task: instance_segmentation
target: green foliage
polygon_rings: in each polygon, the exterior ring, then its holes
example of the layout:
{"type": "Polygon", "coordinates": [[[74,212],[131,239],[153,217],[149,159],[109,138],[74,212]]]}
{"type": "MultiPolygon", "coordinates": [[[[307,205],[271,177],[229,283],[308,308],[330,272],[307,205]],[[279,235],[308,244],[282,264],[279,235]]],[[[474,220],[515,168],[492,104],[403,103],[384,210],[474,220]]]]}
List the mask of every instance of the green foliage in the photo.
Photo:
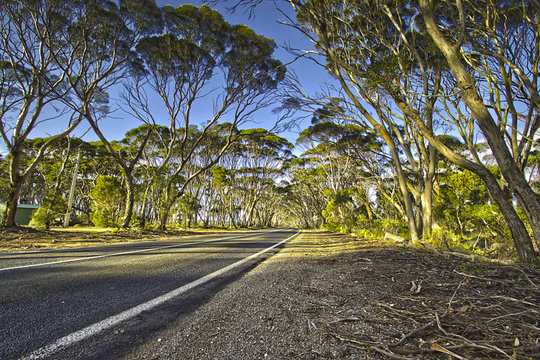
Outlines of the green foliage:
{"type": "Polygon", "coordinates": [[[348,191],[343,191],[333,195],[330,201],[328,201],[326,208],[322,213],[323,217],[325,218],[325,222],[324,226],[327,230],[350,233],[356,221],[354,209],[354,204],[348,191]]]}
{"type": "Polygon", "coordinates": [[[506,257],[514,255],[512,240],[504,219],[498,208],[490,203],[489,195],[480,179],[470,171],[449,171],[441,175],[439,180],[440,184],[439,192],[434,205],[434,217],[441,227],[433,229],[431,236],[424,240],[441,249],[488,256],[506,257]]]}
{"type": "Polygon", "coordinates": [[[0,181],[0,201],[5,201],[7,198],[9,191],[9,182],[8,167],[9,165],[7,160],[3,158],[3,157],[0,153],[0,179],[2,179],[2,181],[0,181]]]}
{"type": "Polygon", "coordinates": [[[465,237],[465,238],[447,229],[434,228],[429,236],[424,239],[424,241],[439,249],[446,251],[461,252],[459,253],[505,259],[514,258],[516,256],[511,237],[509,235],[505,236],[490,237],[481,235],[465,237]]]}
{"type": "Polygon", "coordinates": [[[198,199],[193,195],[189,193],[185,193],[177,202],[177,207],[179,211],[182,215],[184,220],[184,226],[191,225],[187,223],[190,217],[197,213],[201,207],[198,199]]]}
{"type": "Polygon", "coordinates": [[[94,225],[98,227],[118,227],[120,219],[123,202],[125,195],[125,191],[120,182],[115,177],[99,175],[96,184],[90,193],[90,197],[92,200],[91,208],[93,212],[91,216],[91,219],[94,225]]]}
{"type": "Polygon", "coordinates": [[[409,237],[407,224],[403,221],[399,220],[395,218],[386,218],[374,220],[370,221],[364,217],[360,219],[357,224],[355,229],[353,232],[356,236],[360,237],[369,238],[384,238],[385,233],[389,233],[393,234],[398,235],[404,238],[408,238],[409,237]]]}
{"type": "Polygon", "coordinates": [[[49,229],[52,222],[57,219],[62,217],[66,212],[67,208],[66,204],[66,200],[60,195],[47,195],[43,200],[39,208],[32,213],[32,217],[29,225],[32,227],[49,229]]]}

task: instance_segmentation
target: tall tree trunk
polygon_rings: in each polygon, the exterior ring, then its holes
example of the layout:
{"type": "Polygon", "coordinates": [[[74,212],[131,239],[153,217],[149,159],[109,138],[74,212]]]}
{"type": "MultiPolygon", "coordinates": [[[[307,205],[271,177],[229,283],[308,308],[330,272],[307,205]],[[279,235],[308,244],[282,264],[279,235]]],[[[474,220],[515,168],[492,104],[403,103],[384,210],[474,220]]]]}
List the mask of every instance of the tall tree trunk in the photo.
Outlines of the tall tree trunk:
{"type": "Polygon", "coordinates": [[[524,211],[531,227],[536,244],[540,249],[540,198],[529,185],[512,156],[498,126],[476,90],[475,81],[463,64],[460,53],[461,44],[451,45],[439,30],[435,21],[433,10],[434,4],[432,0],[419,0],[428,32],[441,52],[443,53],[462,92],[464,101],[474,116],[487,141],[498,164],[501,172],[517,200],[518,204],[524,211]]]}
{"type": "Polygon", "coordinates": [[[428,140],[441,154],[454,163],[474,173],[480,177],[494,202],[497,204],[505,220],[513,238],[515,248],[521,262],[529,264],[537,264],[537,262],[532,241],[523,223],[503,190],[491,172],[484,166],[473,162],[455,153],[444,145],[422,121],[422,119],[403,102],[395,101],[399,108],[412,119],[423,134],[428,140]]]}
{"type": "Polygon", "coordinates": [[[18,176],[14,181],[12,181],[9,188],[9,192],[7,197],[2,219],[0,226],[8,228],[16,227],[15,219],[18,203],[20,191],[23,183],[18,176]]]}
{"type": "Polygon", "coordinates": [[[159,223],[158,228],[160,231],[164,231],[166,230],[166,226],[168,219],[170,210],[170,206],[171,205],[167,204],[162,208],[162,210],[159,217],[159,223]]]}
{"type": "Polygon", "coordinates": [[[151,186],[147,186],[143,197],[143,204],[142,202],[140,213],[138,217],[139,222],[139,226],[144,229],[147,220],[146,211],[148,200],[149,193],[151,188],[151,186]]]}
{"type": "Polygon", "coordinates": [[[73,202],[76,186],[76,181],[78,176],[78,172],[80,163],[81,155],[80,149],[79,149],[75,166],[73,170],[72,180],[71,182],[66,212],[64,219],[64,228],[70,227],[69,226],[69,222],[70,224],[72,210],[73,202]]]}
{"type": "MultiPolygon", "coordinates": [[[[415,218],[412,199],[402,170],[401,163],[394,141],[385,127],[380,123],[375,120],[358,99],[349,87],[337,65],[334,65],[333,73],[337,78],[346,94],[353,102],[355,106],[360,112],[370,123],[373,127],[373,130],[383,139],[390,150],[392,155],[392,159],[395,167],[401,193],[402,194],[405,206],[405,214],[411,239],[411,243],[416,244],[420,241],[415,218]]],[[[379,117],[383,114],[379,111],[379,117]]]]}
{"type": "Polygon", "coordinates": [[[236,226],[234,219],[234,208],[233,203],[232,196],[229,196],[229,227],[231,228],[235,228],[236,226]]]}
{"type": "Polygon", "coordinates": [[[254,222],[253,217],[255,208],[257,203],[258,203],[258,199],[256,197],[250,205],[248,215],[246,222],[246,225],[249,227],[254,226],[254,222]]]}
{"type": "Polygon", "coordinates": [[[171,207],[173,202],[170,198],[171,186],[172,186],[169,182],[165,188],[163,196],[162,204],[161,208],[159,212],[159,221],[158,228],[161,232],[162,231],[166,230],[166,226],[168,219],[171,207]]]}
{"type": "Polygon", "coordinates": [[[528,264],[533,264],[537,263],[536,256],[532,242],[528,233],[523,223],[519,217],[512,204],[508,199],[495,178],[487,169],[485,174],[481,177],[491,197],[495,202],[499,208],[511,232],[511,233],[516,251],[521,262],[528,264]]]}
{"type": "Polygon", "coordinates": [[[125,168],[123,173],[124,177],[126,194],[124,214],[123,221],[120,228],[126,229],[129,227],[133,213],[134,200],[133,181],[131,172],[129,172],[125,168]]]}
{"type": "Polygon", "coordinates": [[[10,179],[9,190],[2,219],[0,225],[0,227],[6,227],[8,228],[16,226],[15,219],[19,198],[20,192],[25,180],[19,173],[20,162],[22,155],[21,146],[15,145],[11,152],[11,158],[9,168],[10,179]]]}
{"type": "Polygon", "coordinates": [[[428,172],[427,174],[421,199],[422,204],[423,218],[423,237],[430,236],[432,231],[433,223],[433,187],[435,179],[436,170],[437,164],[437,152],[435,148],[431,145],[428,146],[429,158],[428,172]]]}
{"type": "Polygon", "coordinates": [[[401,164],[397,150],[394,145],[387,142],[389,146],[391,152],[394,165],[396,170],[396,174],[403,199],[405,206],[405,213],[410,235],[412,245],[420,242],[419,236],[414,210],[412,198],[408,188],[405,176],[402,170],[401,164]]]}

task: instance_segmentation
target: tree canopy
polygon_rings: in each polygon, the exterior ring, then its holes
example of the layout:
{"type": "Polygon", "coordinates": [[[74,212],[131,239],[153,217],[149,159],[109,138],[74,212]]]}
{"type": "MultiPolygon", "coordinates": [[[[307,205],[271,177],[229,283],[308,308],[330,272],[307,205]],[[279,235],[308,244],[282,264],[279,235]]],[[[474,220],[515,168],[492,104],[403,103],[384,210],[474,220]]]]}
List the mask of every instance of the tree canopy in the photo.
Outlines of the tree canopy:
{"type": "MultiPolygon", "coordinates": [[[[318,92],[305,88],[275,55],[276,42],[242,24],[229,24],[223,15],[206,5],[157,6],[152,0],[99,1],[88,0],[71,3],[57,0],[7,1],[0,3],[0,133],[8,153],[0,159],[0,199],[6,203],[1,226],[12,227],[18,202],[42,205],[34,215],[33,226],[51,227],[66,213],[74,212],[73,221],[101,226],[165,228],[169,226],[238,227],[292,226],[354,233],[367,237],[399,236],[418,246],[423,244],[489,256],[517,257],[523,263],[536,264],[540,238],[539,164],[537,142],[540,119],[539,73],[540,43],[539,7],[536,1],[417,1],[287,0],[275,4],[293,7],[287,25],[314,45],[306,51],[288,49],[298,59],[312,60],[332,77],[318,92]],[[259,126],[261,110],[272,106],[300,124],[296,138],[259,126]],[[119,107],[131,121],[123,137],[111,138],[104,130],[119,107]],[[89,126],[100,141],[89,143],[72,135],[82,125],[89,126]],[[36,136],[44,126],[51,129],[46,137],[36,136]],[[205,108],[203,119],[195,109],[205,108]]],[[[242,2],[256,7],[260,0],[242,2]]]]}

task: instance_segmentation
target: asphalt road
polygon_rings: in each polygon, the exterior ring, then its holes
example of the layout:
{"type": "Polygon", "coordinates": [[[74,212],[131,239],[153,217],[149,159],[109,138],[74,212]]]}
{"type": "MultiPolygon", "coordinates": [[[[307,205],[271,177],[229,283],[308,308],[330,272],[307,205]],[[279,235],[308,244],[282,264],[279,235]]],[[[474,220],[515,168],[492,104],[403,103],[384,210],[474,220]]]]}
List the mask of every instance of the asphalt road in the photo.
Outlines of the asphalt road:
{"type": "Polygon", "coordinates": [[[112,359],[118,357],[131,346],[142,343],[156,331],[168,326],[210,299],[215,292],[257,263],[274,252],[276,248],[254,257],[254,255],[293,236],[296,232],[283,230],[243,232],[186,237],[156,241],[66,250],[50,250],[41,252],[0,254],[0,359],[112,359]]]}

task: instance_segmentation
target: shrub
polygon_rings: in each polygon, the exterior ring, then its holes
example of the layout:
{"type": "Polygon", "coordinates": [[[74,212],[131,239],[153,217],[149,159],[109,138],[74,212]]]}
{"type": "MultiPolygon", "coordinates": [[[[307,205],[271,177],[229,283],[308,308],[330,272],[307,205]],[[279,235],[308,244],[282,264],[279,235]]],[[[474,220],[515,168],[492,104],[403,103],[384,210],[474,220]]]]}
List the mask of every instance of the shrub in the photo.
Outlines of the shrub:
{"type": "Polygon", "coordinates": [[[91,220],[96,227],[118,227],[121,214],[122,214],[123,202],[125,195],[125,191],[118,180],[115,177],[99,175],[95,186],[90,193],[90,197],[92,200],[91,208],[93,212],[91,216],[91,220]]]}
{"type": "Polygon", "coordinates": [[[65,200],[62,196],[58,195],[48,195],[43,199],[42,203],[39,208],[32,213],[32,217],[29,226],[39,228],[49,229],[52,223],[53,222],[60,217],[66,213],[67,208],[65,200]]]}

